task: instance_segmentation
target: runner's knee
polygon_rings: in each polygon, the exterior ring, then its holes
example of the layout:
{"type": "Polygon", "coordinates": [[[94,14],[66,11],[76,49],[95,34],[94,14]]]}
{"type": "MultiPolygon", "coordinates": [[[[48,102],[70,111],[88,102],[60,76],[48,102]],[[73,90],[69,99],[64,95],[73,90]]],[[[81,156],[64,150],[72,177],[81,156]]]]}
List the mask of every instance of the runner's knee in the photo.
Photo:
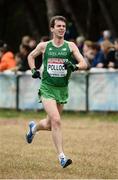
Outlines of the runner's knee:
{"type": "Polygon", "coordinates": [[[57,128],[61,126],[61,121],[60,117],[56,117],[56,116],[51,119],[51,124],[53,128],[57,128]]]}
{"type": "Polygon", "coordinates": [[[51,130],[51,122],[48,118],[47,120],[47,124],[45,125],[47,125],[47,129],[50,130],[51,130]]]}

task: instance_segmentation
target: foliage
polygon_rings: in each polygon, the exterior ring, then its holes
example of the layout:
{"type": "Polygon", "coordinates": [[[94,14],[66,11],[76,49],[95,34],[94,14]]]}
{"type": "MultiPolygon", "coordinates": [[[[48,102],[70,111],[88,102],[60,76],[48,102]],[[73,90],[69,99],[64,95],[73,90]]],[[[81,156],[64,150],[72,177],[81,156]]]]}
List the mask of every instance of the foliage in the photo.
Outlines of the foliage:
{"type": "Polygon", "coordinates": [[[49,35],[49,31],[48,22],[51,16],[59,14],[67,17],[68,23],[72,25],[68,31],[69,33],[69,38],[74,38],[79,35],[83,34],[87,38],[93,40],[97,40],[99,37],[102,30],[106,29],[110,29],[115,36],[117,36],[118,28],[117,13],[118,5],[118,1],[106,0],[74,0],[74,4],[72,0],[58,0],[58,3],[54,0],[25,0],[16,1],[4,0],[0,0],[0,23],[1,27],[0,32],[0,39],[4,40],[13,48],[15,52],[17,52],[22,36],[27,34],[33,36],[39,42],[40,38],[45,35],[49,35]],[[104,8],[106,12],[101,11],[104,8]]]}

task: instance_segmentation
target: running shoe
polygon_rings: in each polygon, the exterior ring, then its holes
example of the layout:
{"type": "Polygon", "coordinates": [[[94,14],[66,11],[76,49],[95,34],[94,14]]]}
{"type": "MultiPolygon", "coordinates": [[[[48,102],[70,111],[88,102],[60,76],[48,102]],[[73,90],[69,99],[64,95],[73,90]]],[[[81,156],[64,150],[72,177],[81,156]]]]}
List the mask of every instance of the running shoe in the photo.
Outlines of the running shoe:
{"type": "Polygon", "coordinates": [[[62,167],[64,168],[71,164],[72,164],[72,160],[71,159],[61,158],[61,161],[60,162],[62,167]]]}
{"type": "Polygon", "coordinates": [[[27,134],[26,135],[26,139],[27,143],[31,143],[34,137],[35,133],[33,133],[33,127],[34,129],[36,125],[34,121],[31,121],[29,124],[29,130],[27,134]]]}

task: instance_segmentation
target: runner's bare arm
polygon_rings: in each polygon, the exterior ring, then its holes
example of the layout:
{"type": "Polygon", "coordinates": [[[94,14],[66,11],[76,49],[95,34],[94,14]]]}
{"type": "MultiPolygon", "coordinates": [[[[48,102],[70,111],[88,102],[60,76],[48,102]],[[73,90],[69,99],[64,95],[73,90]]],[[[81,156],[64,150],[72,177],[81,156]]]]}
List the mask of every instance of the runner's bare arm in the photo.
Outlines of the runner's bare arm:
{"type": "Polygon", "coordinates": [[[38,44],[36,48],[32,51],[31,52],[28,56],[28,62],[31,69],[34,69],[35,67],[35,58],[39,55],[44,53],[46,45],[47,45],[47,42],[42,42],[38,44]]]}
{"type": "Polygon", "coordinates": [[[69,41],[69,45],[73,55],[77,61],[79,63],[76,65],[79,69],[83,70],[87,69],[87,62],[86,64],[85,60],[79,51],[79,50],[75,44],[76,43],[70,42],[69,41]]]}

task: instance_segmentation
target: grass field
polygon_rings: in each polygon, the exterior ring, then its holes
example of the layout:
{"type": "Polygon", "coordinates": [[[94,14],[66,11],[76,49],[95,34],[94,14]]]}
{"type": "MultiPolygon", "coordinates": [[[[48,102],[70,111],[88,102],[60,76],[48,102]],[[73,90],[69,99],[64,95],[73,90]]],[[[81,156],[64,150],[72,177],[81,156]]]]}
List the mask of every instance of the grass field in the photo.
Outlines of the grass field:
{"type": "Polygon", "coordinates": [[[66,112],[62,117],[63,121],[62,123],[63,127],[64,147],[66,153],[73,161],[72,165],[65,169],[61,168],[58,162],[56,153],[55,148],[52,142],[51,132],[39,132],[36,136],[32,144],[27,144],[25,141],[25,134],[27,130],[27,125],[30,119],[35,118],[36,122],[45,116],[45,112],[29,112],[31,111],[21,112],[0,110],[0,179],[118,179],[118,114],[91,113],[87,114],[83,113],[78,113],[66,112]]]}

